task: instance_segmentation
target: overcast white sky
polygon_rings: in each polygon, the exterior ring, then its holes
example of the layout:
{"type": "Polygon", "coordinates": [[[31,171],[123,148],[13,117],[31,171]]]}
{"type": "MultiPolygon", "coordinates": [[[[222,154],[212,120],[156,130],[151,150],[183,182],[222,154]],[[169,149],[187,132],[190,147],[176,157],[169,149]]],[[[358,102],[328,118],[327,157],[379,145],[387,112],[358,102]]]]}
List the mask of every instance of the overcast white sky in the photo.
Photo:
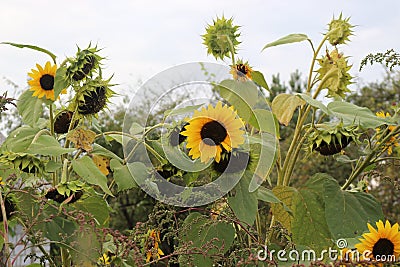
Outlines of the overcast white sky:
{"type": "MultiPolygon", "coordinates": [[[[228,1],[205,0],[201,1],[176,0],[160,1],[149,0],[145,1],[127,0],[101,1],[97,0],[81,1],[75,0],[65,1],[43,0],[0,0],[0,41],[33,44],[48,49],[57,55],[59,64],[67,56],[75,55],[77,45],[83,48],[92,42],[103,48],[102,54],[109,59],[105,62],[106,73],[110,74],[114,73],[114,82],[120,84],[115,90],[124,94],[136,87],[138,80],[145,80],[169,67],[183,63],[199,61],[216,62],[212,56],[207,56],[201,37],[207,24],[218,15],[232,16],[236,25],[241,25],[241,42],[239,55],[256,69],[264,73],[268,82],[273,74],[280,73],[282,79],[288,81],[290,73],[298,68],[305,76],[311,59],[311,50],[307,42],[270,48],[261,53],[262,48],[265,44],[291,33],[305,33],[317,44],[334,14],[337,18],[341,11],[345,17],[351,17],[350,23],[357,25],[352,42],[340,49],[351,56],[350,61],[354,66],[351,73],[366,82],[379,80],[383,74],[383,68],[379,66],[365,68],[363,72],[358,72],[360,62],[369,52],[383,52],[390,48],[400,51],[400,1],[394,0],[333,0],[329,1],[315,0],[289,1],[285,0],[273,1],[268,0],[228,1]]],[[[3,77],[9,79],[24,89],[26,85],[27,72],[38,63],[43,64],[50,58],[37,52],[0,45],[0,92],[10,89],[3,77]]]]}

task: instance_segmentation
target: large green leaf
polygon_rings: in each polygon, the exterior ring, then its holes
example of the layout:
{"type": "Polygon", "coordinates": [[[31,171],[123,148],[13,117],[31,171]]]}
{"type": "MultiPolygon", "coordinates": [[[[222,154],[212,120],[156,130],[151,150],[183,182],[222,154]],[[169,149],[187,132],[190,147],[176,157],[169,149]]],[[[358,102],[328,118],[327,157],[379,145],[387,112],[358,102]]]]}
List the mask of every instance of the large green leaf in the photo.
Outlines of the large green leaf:
{"type": "Polygon", "coordinates": [[[325,105],[321,102],[317,100],[312,98],[312,97],[308,95],[303,93],[298,93],[300,94],[296,94],[300,97],[310,105],[313,107],[318,108],[326,114],[329,115],[331,115],[331,113],[325,105]]]}
{"type": "Polygon", "coordinates": [[[304,41],[309,39],[307,35],[303,34],[290,34],[288,35],[270,43],[269,43],[263,47],[262,51],[266,49],[267,48],[280,45],[287,44],[291,43],[304,41]]]}
{"type": "Polygon", "coordinates": [[[273,99],[272,104],[272,110],[273,112],[276,116],[280,123],[281,123],[286,126],[287,126],[292,118],[295,111],[298,107],[304,105],[305,101],[298,96],[284,93],[278,95],[273,99]]]}
{"type": "Polygon", "coordinates": [[[237,112],[240,117],[246,121],[249,121],[252,115],[252,108],[256,105],[258,98],[258,89],[256,85],[251,81],[247,81],[223,80],[216,88],[222,97],[229,102],[230,106],[231,104],[237,112]]]}
{"type": "MultiPolygon", "coordinates": [[[[118,187],[118,192],[125,190],[131,189],[137,187],[137,185],[127,166],[122,164],[117,160],[113,159],[111,159],[110,164],[110,168],[112,169],[113,173],[113,177],[118,187]]],[[[136,172],[137,175],[140,172],[136,172]]],[[[147,177],[147,173],[146,171],[146,175],[147,177]]]]}
{"type": "Polygon", "coordinates": [[[77,209],[87,212],[93,215],[94,218],[100,226],[105,227],[107,227],[110,218],[108,205],[106,201],[101,197],[99,196],[93,195],[78,201],[73,204],[77,209]]]}
{"type": "Polygon", "coordinates": [[[257,192],[249,192],[249,186],[252,175],[247,170],[243,176],[235,187],[235,196],[231,197],[228,197],[228,203],[239,220],[245,222],[251,226],[254,222],[256,217],[258,206],[257,192]]]}
{"type": "Polygon", "coordinates": [[[281,200],[277,198],[273,192],[273,191],[262,186],[258,188],[257,193],[257,199],[261,200],[265,202],[272,203],[281,203],[281,200]]]}
{"type": "Polygon", "coordinates": [[[368,128],[375,128],[380,126],[384,124],[392,124],[388,119],[382,118],[377,117],[372,111],[365,107],[360,107],[351,103],[339,101],[335,101],[328,104],[328,108],[332,113],[332,114],[341,119],[342,119],[345,124],[350,124],[355,123],[353,124],[359,125],[365,129],[368,128]]]}
{"type": "Polygon", "coordinates": [[[350,192],[342,190],[336,181],[325,182],[325,189],[324,193],[325,199],[325,215],[330,231],[335,239],[344,238],[350,238],[360,236],[367,228],[367,223],[373,223],[384,218],[381,206],[372,195],[362,192],[350,192]]]}
{"type": "Polygon", "coordinates": [[[254,177],[251,181],[249,187],[249,191],[251,192],[255,191],[266,179],[271,184],[269,177],[270,172],[272,171],[273,165],[276,159],[277,151],[277,139],[275,136],[268,133],[260,133],[260,136],[254,136],[249,138],[251,145],[251,150],[254,154],[258,155],[258,160],[253,162],[250,166],[254,168],[254,177]]]}
{"type": "Polygon", "coordinates": [[[41,207],[41,203],[36,200],[33,196],[35,192],[27,190],[30,192],[19,191],[14,193],[18,201],[16,202],[19,214],[24,221],[32,222],[36,222],[33,226],[31,230],[34,232],[42,232],[44,236],[50,240],[55,241],[61,242],[62,241],[67,242],[73,235],[76,230],[77,226],[74,222],[69,220],[65,219],[63,215],[60,215],[59,211],[56,207],[49,205],[44,205],[44,207],[41,207]],[[49,218],[53,218],[50,221],[49,218]]]}
{"type": "Polygon", "coordinates": [[[114,159],[119,161],[120,162],[124,161],[118,156],[109,150],[102,146],[96,143],[94,143],[93,146],[93,148],[91,152],[93,154],[95,154],[110,158],[110,159],[114,159]]]}
{"type": "Polygon", "coordinates": [[[61,147],[60,143],[52,136],[46,135],[41,135],[32,143],[31,143],[26,152],[29,153],[34,154],[38,154],[46,156],[58,156],[71,152],[75,150],[74,148],[65,148],[61,147]]]}
{"type": "Polygon", "coordinates": [[[35,126],[39,119],[42,115],[43,111],[43,102],[42,100],[38,98],[33,96],[33,92],[29,90],[25,90],[20,96],[18,100],[18,104],[17,107],[19,115],[20,115],[23,122],[31,126],[35,126]]]}
{"type": "Polygon", "coordinates": [[[249,124],[262,131],[270,133],[274,135],[277,135],[277,129],[279,129],[279,126],[272,112],[268,110],[264,109],[254,109],[253,112],[252,116],[250,117],[249,124]]]}
{"type": "Polygon", "coordinates": [[[289,231],[291,231],[292,226],[293,214],[286,209],[288,208],[292,210],[293,199],[297,196],[298,192],[295,188],[287,186],[277,186],[272,189],[273,193],[280,199],[283,204],[272,204],[272,212],[276,219],[278,221],[289,231]]]}
{"type": "MultiPolygon", "coordinates": [[[[313,182],[312,177],[302,188],[298,190],[298,194],[295,195],[292,206],[293,214],[292,228],[293,240],[297,245],[303,245],[315,250],[316,251],[320,251],[332,245],[332,237],[327,224],[325,216],[324,199],[320,191],[316,189],[319,185],[313,182]]],[[[323,184],[320,185],[322,188],[323,184]]]]}
{"type": "Polygon", "coordinates": [[[2,151],[10,151],[18,153],[19,152],[25,152],[32,142],[33,139],[40,129],[38,128],[33,128],[29,126],[25,125],[24,125],[12,131],[2,145],[1,148],[2,151]]]}
{"type": "Polygon", "coordinates": [[[83,179],[88,183],[90,184],[97,185],[106,193],[112,196],[112,194],[108,187],[107,182],[107,178],[99,169],[94,163],[92,159],[88,156],[84,156],[78,159],[74,159],[72,162],[73,170],[83,179]]]}
{"type": "Polygon", "coordinates": [[[209,218],[196,212],[189,215],[185,220],[182,227],[182,231],[180,233],[181,246],[187,246],[188,243],[192,243],[193,247],[197,248],[197,251],[202,251],[207,255],[195,254],[190,258],[184,255],[179,257],[179,261],[183,267],[191,263],[195,266],[212,266],[213,264],[212,255],[218,253],[224,253],[229,250],[233,242],[235,235],[235,231],[232,225],[226,222],[216,221],[210,222],[209,218]]]}
{"type": "Polygon", "coordinates": [[[67,88],[69,84],[66,78],[66,67],[64,66],[57,68],[55,79],[54,82],[54,93],[55,101],[63,90],[67,88]]]}
{"type": "Polygon", "coordinates": [[[44,53],[48,55],[52,58],[53,62],[55,62],[56,58],[56,56],[51,52],[43,48],[37,46],[24,44],[19,44],[11,42],[3,42],[0,44],[5,44],[20,48],[26,48],[30,49],[44,53]]]}

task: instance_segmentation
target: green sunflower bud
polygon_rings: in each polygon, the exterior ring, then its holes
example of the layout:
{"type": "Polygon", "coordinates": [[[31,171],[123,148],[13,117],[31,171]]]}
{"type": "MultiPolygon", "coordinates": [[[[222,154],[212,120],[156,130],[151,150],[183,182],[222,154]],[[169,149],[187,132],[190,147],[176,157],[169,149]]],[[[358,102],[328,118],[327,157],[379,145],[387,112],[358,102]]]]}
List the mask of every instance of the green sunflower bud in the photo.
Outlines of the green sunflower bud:
{"type": "Polygon", "coordinates": [[[318,79],[321,80],[322,85],[321,86],[322,89],[326,88],[328,89],[328,93],[327,97],[334,97],[338,96],[344,98],[346,93],[350,91],[347,86],[351,84],[351,80],[353,77],[347,72],[351,69],[352,65],[348,65],[346,58],[340,53],[335,49],[329,54],[328,50],[326,53],[326,56],[318,60],[320,67],[317,71],[319,74],[318,79]]]}
{"type": "Polygon", "coordinates": [[[350,18],[343,19],[341,13],[338,19],[333,18],[331,22],[328,24],[329,28],[328,29],[327,38],[331,45],[335,46],[339,44],[345,44],[347,40],[348,42],[349,40],[349,36],[353,35],[353,31],[352,30],[353,26],[348,22],[350,18]]]}
{"type": "Polygon", "coordinates": [[[241,43],[236,39],[241,35],[237,31],[240,26],[235,26],[232,24],[233,18],[227,19],[223,17],[215,19],[212,25],[208,25],[206,29],[206,34],[202,35],[204,42],[208,49],[207,53],[213,55],[216,59],[221,58],[223,61],[224,57],[230,57],[230,53],[236,54],[237,46],[241,43]]]}

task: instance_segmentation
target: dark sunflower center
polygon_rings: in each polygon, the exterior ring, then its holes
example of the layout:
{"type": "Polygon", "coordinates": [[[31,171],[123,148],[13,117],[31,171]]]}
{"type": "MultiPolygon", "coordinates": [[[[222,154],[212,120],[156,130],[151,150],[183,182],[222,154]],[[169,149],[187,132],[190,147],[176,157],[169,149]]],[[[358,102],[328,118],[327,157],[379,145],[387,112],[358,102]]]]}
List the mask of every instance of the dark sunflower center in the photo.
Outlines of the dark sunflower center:
{"type": "Polygon", "coordinates": [[[53,76],[49,74],[44,74],[40,79],[40,84],[42,89],[45,90],[53,90],[54,86],[54,76],[53,76]]]}
{"type": "Polygon", "coordinates": [[[241,64],[237,64],[237,65],[236,67],[239,72],[245,75],[247,74],[248,70],[246,66],[247,65],[241,64]]]}
{"type": "Polygon", "coordinates": [[[375,244],[373,247],[372,253],[374,257],[378,256],[389,255],[393,255],[394,253],[394,244],[389,240],[385,238],[380,238],[375,244]]]}
{"type": "Polygon", "coordinates": [[[217,121],[213,120],[204,124],[200,132],[201,138],[205,144],[212,146],[216,146],[221,144],[225,139],[227,135],[227,132],[224,126],[217,121]]]}

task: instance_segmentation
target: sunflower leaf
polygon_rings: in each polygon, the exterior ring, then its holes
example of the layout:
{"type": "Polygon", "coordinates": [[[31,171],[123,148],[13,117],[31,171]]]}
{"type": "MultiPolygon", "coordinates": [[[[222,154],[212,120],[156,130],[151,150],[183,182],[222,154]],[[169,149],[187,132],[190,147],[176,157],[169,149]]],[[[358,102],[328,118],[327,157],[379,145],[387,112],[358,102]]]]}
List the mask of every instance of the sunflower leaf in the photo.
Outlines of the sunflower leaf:
{"type": "Polygon", "coordinates": [[[22,118],[22,121],[26,124],[30,125],[31,127],[36,126],[39,119],[42,115],[43,111],[43,102],[42,100],[38,98],[33,96],[33,92],[29,90],[26,90],[26,91],[22,93],[18,100],[17,109],[19,114],[22,118]]]}
{"type": "Polygon", "coordinates": [[[273,99],[272,104],[272,110],[273,112],[276,116],[280,123],[281,123],[286,126],[288,126],[289,122],[290,122],[297,107],[304,105],[306,102],[298,96],[284,93],[278,95],[273,99]]]}
{"type": "Polygon", "coordinates": [[[98,168],[93,161],[89,156],[83,156],[83,157],[73,160],[72,163],[73,170],[84,180],[90,184],[97,185],[106,193],[111,196],[113,196],[113,195],[109,189],[107,183],[107,178],[98,168]]]}
{"type": "Polygon", "coordinates": [[[241,221],[245,222],[250,225],[252,225],[256,218],[258,205],[257,194],[256,192],[249,192],[249,188],[250,180],[252,176],[247,170],[244,175],[240,180],[238,184],[235,186],[235,190],[236,194],[232,197],[228,197],[228,203],[232,209],[237,218],[241,221]]]}
{"type": "Polygon", "coordinates": [[[372,195],[362,192],[350,192],[342,190],[336,180],[330,180],[324,183],[325,211],[325,215],[330,231],[335,239],[344,238],[352,238],[361,235],[367,228],[367,222],[374,222],[384,218],[381,206],[372,195]]]}
{"type": "Polygon", "coordinates": [[[61,92],[68,87],[68,82],[65,77],[66,77],[66,67],[62,66],[58,68],[55,75],[54,86],[54,98],[57,99],[61,92]]]}
{"type": "Polygon", "coordinates": [[[261,72],[257,71],[252,71],[251,74],[253,82],[254,82],[258,85],[262,87],[268,91],[271,92],[271,91],[266,81],[264,76],[261,72]]]}
{"type": "Polygon", "coordinates": [[[20,44],[9,42],[3,42],[0,44],[5,44],[20,48],[26,48],[38,51],[46,54],[50,56],[55,64],[56,61],[56,55],[55,55],[51,52],[50,51],[43,48],[37,46],[24,44],[20,44]]]}
{"type": "Polygon", "coordinates": [[[267,48],[280,45],[292,43],[297,42],[301,42],[307,40],[309,40],[308,36],[304,34],[290,34],[288,35],[270,43],[269,43],[263,47],[262,51],[266,49],[267,48]]]}

